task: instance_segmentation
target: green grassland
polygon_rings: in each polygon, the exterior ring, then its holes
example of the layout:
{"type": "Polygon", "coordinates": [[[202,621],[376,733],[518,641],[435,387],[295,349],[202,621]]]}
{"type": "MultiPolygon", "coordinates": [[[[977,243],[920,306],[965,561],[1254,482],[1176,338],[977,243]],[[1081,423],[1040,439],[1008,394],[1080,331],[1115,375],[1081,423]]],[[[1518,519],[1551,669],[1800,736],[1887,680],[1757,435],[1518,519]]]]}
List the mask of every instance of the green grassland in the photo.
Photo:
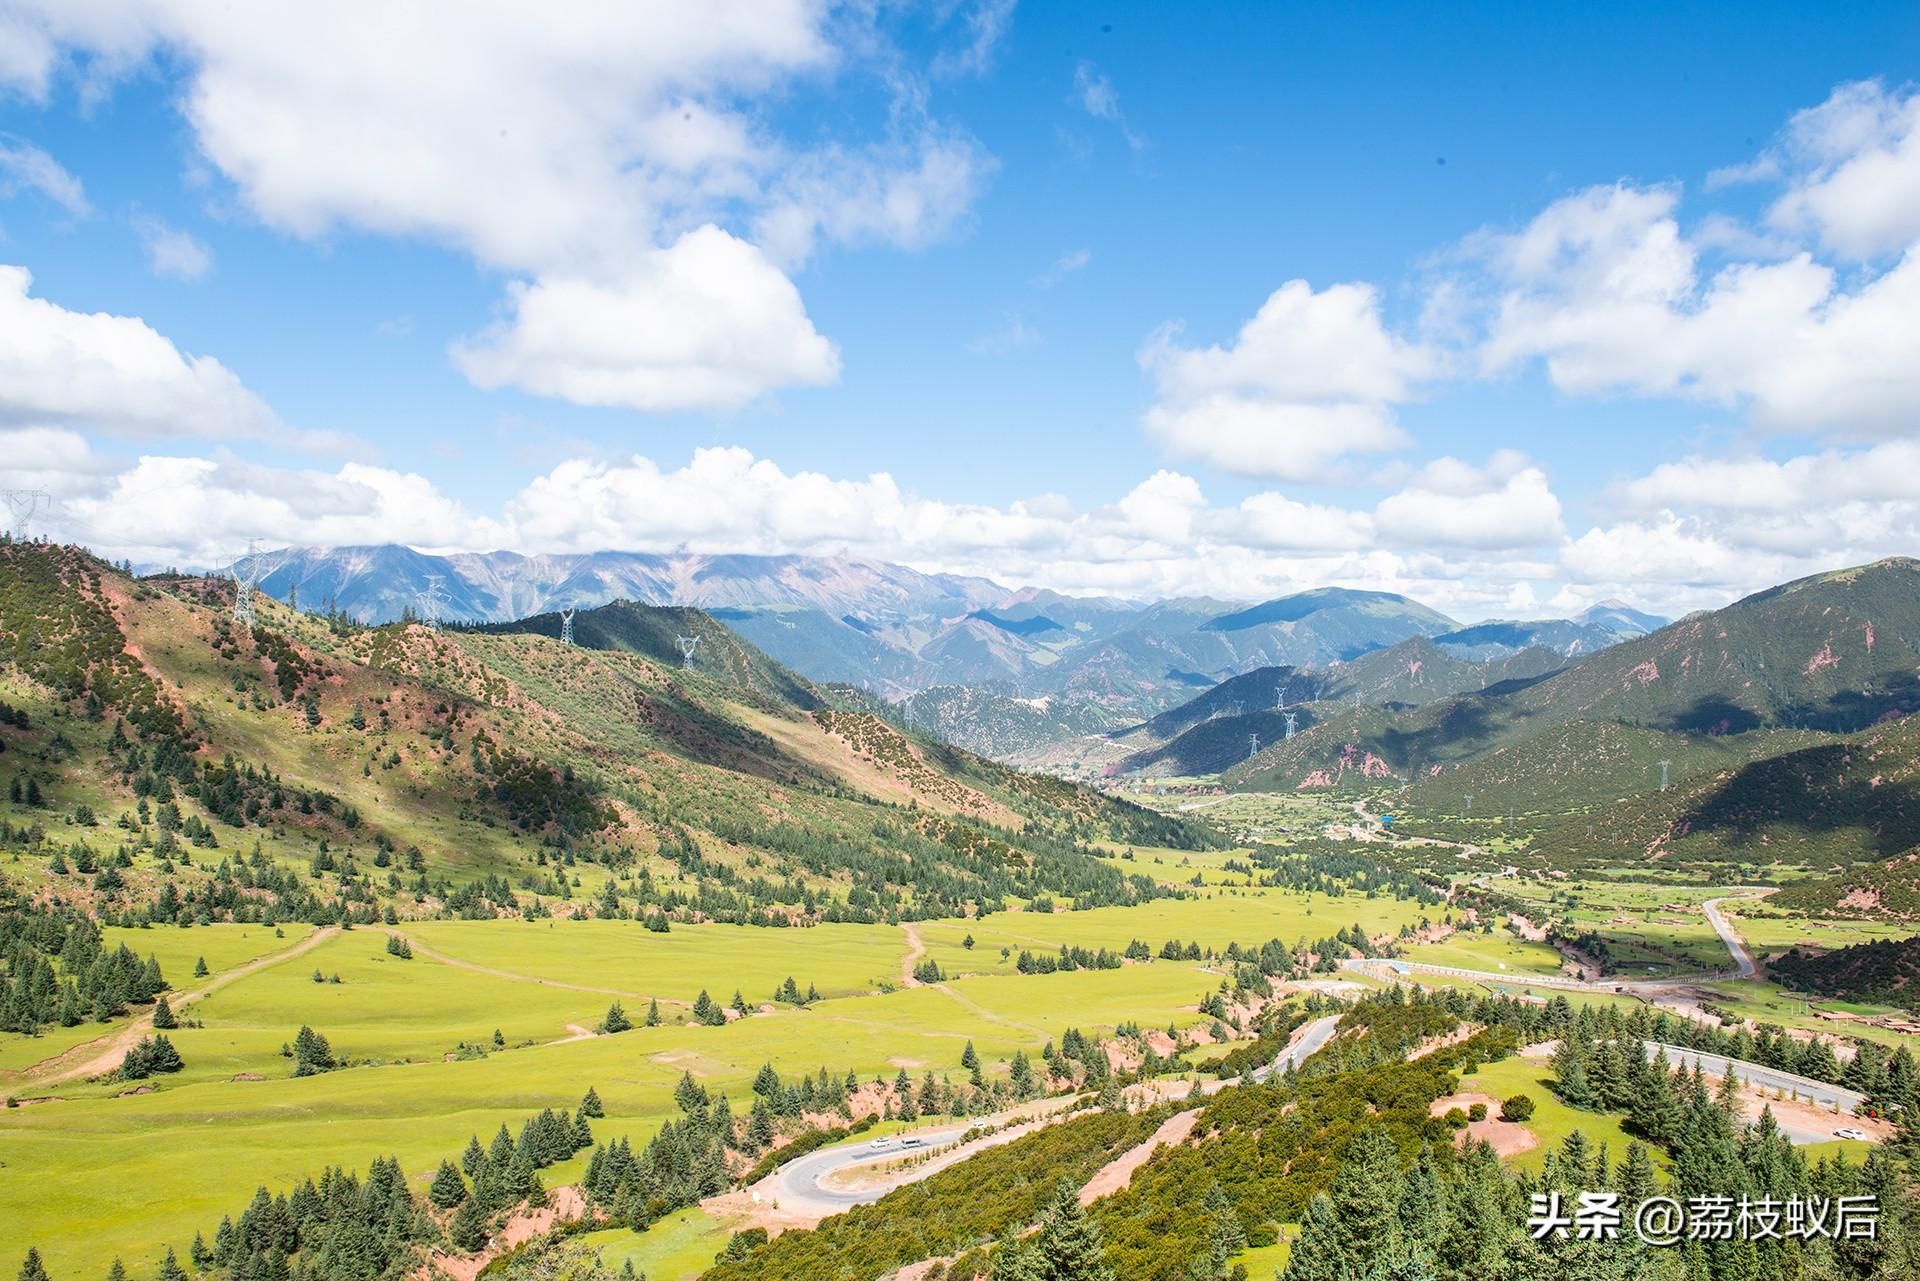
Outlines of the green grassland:
{"type": "MultiPolygon", "coordinates": [[[[1161,962],[1114,971],[976,978],[879,994],[838,997],[716,1028],[677,1023],[610,1036],[576,1036],[567,1026],[596,1024],[610,998],[544,981],[474,972],[420,955],[406,962],[387,955],[379,929],[344,931],[285,964],[264,966],[187,1008],[206,1024],[172,1033],[188,1067],[150,1092],[112,1097],[114,1086],[71,1083],[53,1090],[60,1100],[5,1110],[0,1217],[18,1239],[38,1242],[57,1277],[103,1271],[114,1255],[125,1255],[136,1276],[150,1275],[162,1242],[180,1247],[244,1205],[257,1183],[279,1188],[335,1162],[355,1166],[392,1152],[418,1182],[467,1141],[546,1107],[571,1107],[590,1084],[600,1090],[609,1116],[594,1126],[601,1138],[629,1134],[642,1141],[675,1110],[670,1091],[684,1070],[741,1102],[759,1065],[770,1061],[786,1072],[856,1069],[865,1078],[928,1070],[961,1079],[960,1056],[968,1040],[997,1072],[1017,1049],[1034,1052],[1073,1025],[1091,1031],[1132,1019],[1152,1026],[1195,1021],[1194,1005],[1218,980],[1196,964],[1161,962]],[[371,1065],[295,1080],[279,1048],[303,1022],[319,1028],[348,1059],[371,1065]],[[497,1027],[509,1048],[471,1059],[448,1058],[461,1040],[486,1044],[497,1027]],[[314,968],[343,981],[313,983],[314,968]]],[[[630,923],[593,926],[536,922],[435,922],[432,941],[473,964],[511,973],[539,949],[565,957],[570,929],[586,939],[575,979],[608,979],[596,966],[631,964],[636,973],[658,972],[676,994],[767,981],[775,970],[851,981],[905,952],[902,931],[888,925],[759,932],[755,949],[725,926],[686,927],[658,936],[630,923]]],[[[170,948],[200,948],[215,932],[177,929],[170,948]]],[[[240,940],[237,927],[224,955],[231,961],[257,939],[240,940]]],[[[580,1171],[562,1165],[547,1174],[550,1185],[575,1179],[580,1171]]]]}
{"type": "Polygon", "coordinates": [[[1356,923],[1371,934],[1391,934],[1438,911],[1410,902],[1355,893],[1338,896],[1267,887],[1255,889],[1210,888],[1189,899],[1155,901],[1134,907],[1043,914],[1018,911],[994,914],[981,920],[926,921],[915,925],[930,955],[951,973],[1012,973],[1019,951],[1057,950],[1061,944],[1119,952],[1133,939],[1145,941],[1155,953],[1169,938],[1221,949],[1233,942],[1255,946],[1277,937],[1290,946],[1303,938],[1312,942],[1356,923]],[[963,946],[969,934],[976,942],[971,950],[963,946]],[[1012,955],[1001,958],[1003,947],[1012,955]]]}
{"type": "Polygon", "coordinates": [[[1572,1108],[1561,1101],[1552,1089],[1553,1076],[1550,1062],[1513,1056],[1492,1064],[1481,1065],[1476,1074],[1461,1076],[1460,1091],[1483,1093],[1501,1101],[1515,1094],[1526,1094],[1535,1101],[1535,1112],[1526,1125],[1540,1141],[1537,1147],[1512,1157],[1509,1162],[1521,1169],[1537,1171],[1544,1165],[1546,1155],[1578,1129],[1597,1148],[1605,1144],[1612,1158],[1618,1160],[1633,1137],[1626,1132],[1619,1115],[1572,1108]]]}

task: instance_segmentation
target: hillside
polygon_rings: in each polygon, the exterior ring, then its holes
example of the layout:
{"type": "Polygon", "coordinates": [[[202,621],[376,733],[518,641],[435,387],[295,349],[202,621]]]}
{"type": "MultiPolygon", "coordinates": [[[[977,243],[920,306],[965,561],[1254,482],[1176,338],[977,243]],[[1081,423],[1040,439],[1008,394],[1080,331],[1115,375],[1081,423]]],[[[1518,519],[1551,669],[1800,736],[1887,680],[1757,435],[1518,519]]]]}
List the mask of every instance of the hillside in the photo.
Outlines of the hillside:
{"type": "Polygon", "coordinates": [[[1884,1004],[1920,1012],[1920,935],[1903,939],[1866,942],[1826,952],[1795,948],[1769,961],[1768,972],[1783,985],[1793,990],[1850,1001],[1884,1004]]]}
{"type": "Polygon", "coordinates": [[[1501,686],[1378,718],[1349,743],[1299,739],[1257,762],[1258,771],[1242,771],[1243,781],[1256,786],[1293,786],[1348,748],[1375,755],[1398,774],[1457,763],[1519,743],[1549,728],[1582,720],[1610,720],[1647,729],[1717,737],[1778,728],[1849,734],[1920,709],[1920,562],[1901,559],[1799,580],[1588,656],[1544,679],[1501,686]]]}
{"type": "Polygon", "coordinates": [[[0,695],[8,710],[0,741],[15,800],[0,811],[16,842],[90,868],[117,840],[129,857],[111,878],[43,870],[45,888],[112,908],[164,891],[215,915],[282,915],[322,921],[502,912],[573,914],[574,867],[605,869],[595,912],[743,922],[911,917],[1046,893],[1091,902],[1127,902],[1162,891],[1087,856],[1082,842],[1205,843],[1210,837],[1127,804],[906,735],[872,715],[832,710],[816,690],[697,611],[618,604],[576,618],[576,647],[548,638],[557,618],[483,630],[364,627],[263,602],[251,632],[230,621],[231,583],[193,578],[134,580],[72,548],[4,544],[0,549],[0,695]],[[247,854],[262,894],[219,902],[209,870],[231,851],[247,854]],[[680,668],[674,636],[703,636],[693,671],[680,668]]]}

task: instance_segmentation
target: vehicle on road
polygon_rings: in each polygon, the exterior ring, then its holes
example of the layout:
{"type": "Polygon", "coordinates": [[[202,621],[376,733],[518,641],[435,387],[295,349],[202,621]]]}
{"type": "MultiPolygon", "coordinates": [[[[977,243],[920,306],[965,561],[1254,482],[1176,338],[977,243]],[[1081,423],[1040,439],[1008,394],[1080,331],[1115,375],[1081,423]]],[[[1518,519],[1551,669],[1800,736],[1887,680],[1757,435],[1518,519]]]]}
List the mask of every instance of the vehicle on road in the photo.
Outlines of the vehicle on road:
{"type": "Polygon", "coordinates": [[[1869,1136],[1862,1130],[1851,1127],[1842,1127],[1833,1132],[1835,1137],[1853,1140],[1867,1140],[1869,1136]]]}
{"type": "Polygon", "coordinates": [[[911,1136],[901,1138],[900,1143],[901,1148],[913,1148],[922,1146],[923,1142],[922,1138],[911,1136]]]}
{"type": "Polygon", "coordinates": [[[889,1150],[895,1145],[895,1140],[888,1137],[883,1137],[872,1140],[869,1146],[872,1150],[881,1151],[889,1150]]]}

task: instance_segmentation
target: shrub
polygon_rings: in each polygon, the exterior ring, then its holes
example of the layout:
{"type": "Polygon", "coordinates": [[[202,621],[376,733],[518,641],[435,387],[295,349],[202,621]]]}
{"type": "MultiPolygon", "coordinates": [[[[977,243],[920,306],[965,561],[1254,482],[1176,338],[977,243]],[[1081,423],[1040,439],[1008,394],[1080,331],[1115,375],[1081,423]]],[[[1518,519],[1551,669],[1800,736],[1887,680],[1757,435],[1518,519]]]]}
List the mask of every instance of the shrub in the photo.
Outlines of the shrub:
{"type": "Polygon", "coordinates": [[[1518,1094],[1503,1100],[1500,1119],[1511,1122],[1523,1122],[1531,1118],[1535,1109],[1534,1101],[1526,1094],[1518,1094]]]}
{"type": "Polygon", "coordinates": [[[1467,1118],[1472,1122],[1481,1122],[1487,1120],[1488,1108],[1485,1103],[1473,1103],[1469,1109],[1467,1118]]]}
{"type": "Polygon", "coordinates": [[[1444,1122],[1451,1129],[1464,1129],[1468,1124],[1468,1115],[1461,1109],[1457,1107],[1449,1109],[1445,1114],[1444,1122]]]}

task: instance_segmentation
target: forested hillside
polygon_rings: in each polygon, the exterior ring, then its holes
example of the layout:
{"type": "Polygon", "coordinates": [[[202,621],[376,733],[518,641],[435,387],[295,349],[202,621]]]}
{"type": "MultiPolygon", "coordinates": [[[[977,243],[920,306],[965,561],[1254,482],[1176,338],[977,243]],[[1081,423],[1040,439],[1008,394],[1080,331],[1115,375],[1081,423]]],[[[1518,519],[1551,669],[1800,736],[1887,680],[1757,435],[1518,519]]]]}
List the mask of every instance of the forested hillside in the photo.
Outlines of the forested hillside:
{"type": "Polygon", "coordinates": [[[1167,892],[1086,855],[1094,839],[1201,845],[1212,838],[1179,822],[1052,779],[1036,779],[906,734],[872,716],[834,711],[820,692],[697,611],[618,604],[578,616],[575,647],[559,644],[557,616],[475,631],[396,624],[375,629],[262,601],[252,629],[231,621],[231,582],[178,577],[137,580],[74,549],[42,545],[0,546],[1,770],[9,776],[8,830],[23,847],[66,856],[40,863],[45,887],[110,916],[147,914],[154,894],[204,918],[372,920],[380,916],[565,912],[768,923],[886,919],[999,908],[1004,898],[1049,895],[1084,904],[1129,902],[1167,892]],[[582,863],[612,876],[594,902],[571,904],[582,863]],[[701,637],[692,667],[683,669],[676,636],[701,637]],[[251,889],[236,899],[218,888],[237,876],[251,889]]]}

